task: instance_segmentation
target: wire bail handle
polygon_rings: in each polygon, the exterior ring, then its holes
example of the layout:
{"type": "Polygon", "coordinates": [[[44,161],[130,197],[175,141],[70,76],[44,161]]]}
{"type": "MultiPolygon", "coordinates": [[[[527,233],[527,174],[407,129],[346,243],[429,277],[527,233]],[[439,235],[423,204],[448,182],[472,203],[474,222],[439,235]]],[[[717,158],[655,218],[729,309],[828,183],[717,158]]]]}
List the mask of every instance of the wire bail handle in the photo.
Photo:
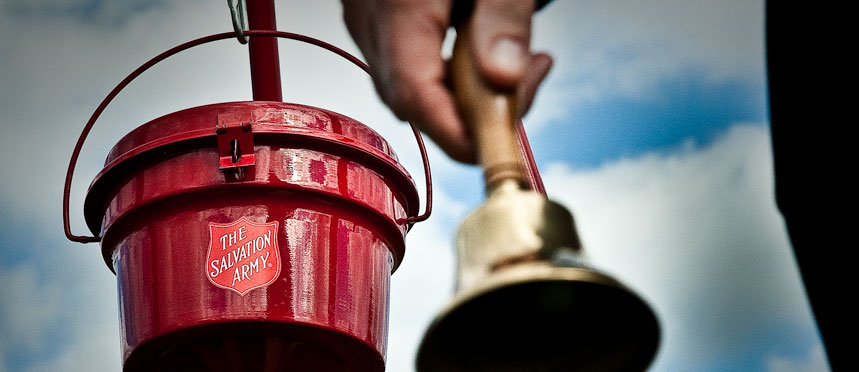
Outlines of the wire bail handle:
{"type": "MultiPolygon", "coordinates": [[[[270,30],[244,30],[210,35],[189,41],[174,47],[154,57],[140,66],[123,79],[102,101],[93,113],[82,130],[74,148],[69,163],[64,184],[63,203],[63,219],[65,235],[69,240],[82,243],[99,242],[102,237],[76,235],[71,232],[69,206],[73,175],[80,152],[85,141],[96,121],[107,106],[119,93],[123,89],[141,74],[156,64],[173,55],[196,46],[219,40],[237,37],[241,43],[244,38],[253,37],[273,37],[284,38],[302,42],[317,46],[332,52],[344,58],[369,74],[370,73],[368,65],[356,57],[333,45],[318,39],[294,33],[270,30]]],[[[396,222],[412,224],[426,220],[432,213],[432,183],[430,166],[424,142],[420,132],[413,124],[409,123],[417,142],[423,163],[426,186],[426,206],[423,214],[408,217],[396,222]]],[[[233,7],[232,1],[228,0],[232,14],[233,7]]],[[[236,24],[236,16],[234,15],[234,27],[236,24]]]]}

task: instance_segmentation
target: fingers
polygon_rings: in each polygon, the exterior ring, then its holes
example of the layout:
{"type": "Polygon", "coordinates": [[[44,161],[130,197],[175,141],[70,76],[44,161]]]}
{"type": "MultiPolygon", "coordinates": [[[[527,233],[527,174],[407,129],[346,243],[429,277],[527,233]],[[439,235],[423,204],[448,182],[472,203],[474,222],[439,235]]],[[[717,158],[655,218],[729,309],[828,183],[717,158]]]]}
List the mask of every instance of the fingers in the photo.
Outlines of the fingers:
{"type": "MultiPolygon", "coordinates": [[[[458,111],[454,97],[446,84],[447,66],[441,55],[441,46],[450,23],[452,0],[343,0],[346,25],[370,66],[373,81],[380,96],[398,118],[411,122],[428,135],[452,158],[461,162],[474,163],[475,157],[472,142],[458,111]]],[[[479,70],[488,83],[503,89],[516,89],[519,98],[518,113],[523,115],[530,106],[539,85],[551,66],[551,58],[544,54],[532,54],[529,49],[531,21],[535,0],[475,0],[472,15],[472,45],[479,70]]]]}
{"type": "Polygon", "coordinates": [[[534,0],[479,0],[475,2],[472,17],[472,36],[471,45],[474,51],[479,69],[488,83],[503,89],[516,88],[528,71],[531,62],[530,41],[531,19],[535,4],[534,0]]]}
{"type": "Polygon", "coordinates": [[[531,54],[530,47],[531,20],[535,5],[535,1],[511,0],[482,0],[475,3],[472,16],[472,45],[479,68],[487,82],[501,89],[515,88],[517,92],[517,115],[522,118],[529,110],[540,84],[547,75],[552,65],[552,59],[548,54],[542,53],[531,54]]]}
{"type": "Polygon", "coordinates": [[[447,66],[440,53],[445,34],[449,25],[450,3],[443,1],[418,1],[414,2],[400,1],[392,10],[389,16],[389,30],[384,26],[376,31],[387,36],[380,41],[379,49],[386,56],[376,61],[377,87],[383,99],[400,119],[410,121],[427,134],[451,157],[461,162],[475,162],[470,139],[458,114],[452,93],[446,86],[447,66]]]}
{"type": "Polygon", "coordinates": [[[466,130],[465,124],[461,119],[456,108],[456,102],[447,87],[434,85],[425,87],[419,90],[418,95],[415,101],[419,103],[412,106],[413,114],[410,118],[410,122],[427,134],[439,147],[453,159],[460,162],[473,164],[477,161],[474,150],[471,135],[466,130]]]}
{"type": "Polygon", "coordinates": [[[529,66],[524,75],[517,89],[517,116],[520,118],[526,115],[530,108],[539,86],[545,78],[552,67],[553,61],[550,55],[543,53],[536,53],[531,56],[529,66]]]}
{"type": "Polygon", "coordinates": [[[344,1],[344,18],[352,36],[361,49],[369,64],[376,89],[382,99],[399,119],[409,121],[428,135],[451,157],[462,162],[475,162],[470,139],[458,114],[452,94],[445,84],[447,72],[447,66],[441,55],[441,48],[449,24],[451,1],[398,0],[394,1],[344,1]]]}
{"type": "Polygon", "coordinates": [[[411,0],[399,2],[412,4],[389,5],[384,11],[388,14],[382,16],[385,21],[379,22],[375,31],[378,36],[378,57],[371,65],[378,89],[383,99],[394,111],[397,116],[405,120],[410,118],[415,113],[421,111],[416,107],[423,103],[418,99],[430,93],[439,93],[439,90],[428,88],[443,85],[445,73],[445,63],[440,54],[442,44],[447,25],[447,10],[434,5],[440,3],[435,1],[425,2],[411,0]]]}
{"type": "Polygon", "coordinates": [[[369,55],[375,55],[375,43],[372,39],[372,18],[370,15],[376,12],[375,7],[375,2],[370,2],[364,3],[359,0],[342,0],[344,22],[350,34],[355,42],[361,50],[365,57],[369,59],[369,55]]]}

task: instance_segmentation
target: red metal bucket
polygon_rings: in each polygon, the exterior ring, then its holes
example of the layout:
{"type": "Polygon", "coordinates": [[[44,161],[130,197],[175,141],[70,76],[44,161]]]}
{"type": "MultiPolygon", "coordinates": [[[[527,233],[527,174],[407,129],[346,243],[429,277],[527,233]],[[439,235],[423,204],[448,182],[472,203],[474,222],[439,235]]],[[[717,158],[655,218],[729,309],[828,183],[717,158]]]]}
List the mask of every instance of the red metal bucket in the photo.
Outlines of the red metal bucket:
{"type": "Polygon", "coordinates": [[[238,102],[202,106],[169,114],[141,126],[120,140],[109,154],[104,170],[94,180],[85,199],[85,218],[92,233],[101,233],[103,257],[118,279],[123,361],[127,371],[175,370],[242,371],[306,370],[329,371],[380,371],[384,369],[390,277],[403,258],[408,216],[417,215],[418,197],[414,183],[384,139],[367,126],[345,116],[313,107],[274,102],[238,102]]]}

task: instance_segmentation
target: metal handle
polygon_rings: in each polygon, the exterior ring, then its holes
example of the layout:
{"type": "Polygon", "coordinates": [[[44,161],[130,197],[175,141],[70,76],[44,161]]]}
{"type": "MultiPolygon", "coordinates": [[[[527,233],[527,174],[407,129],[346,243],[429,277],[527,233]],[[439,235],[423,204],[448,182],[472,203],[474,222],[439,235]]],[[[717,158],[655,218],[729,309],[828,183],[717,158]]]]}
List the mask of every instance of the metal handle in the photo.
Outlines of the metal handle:
{"type": "MultiPolygon", "coordinates": [[[[230,32],[206,36],[180,44],[154,57],[136,69],[121,81],[102,101],[90,117],[82,131],[73,150],[67,171],[65,180],[63,198],[63,220],[65,236],[73,242],[87,243],[100,241],[102,237],[74,235],[71,231],[69,213],[69,205],[71,185],[76,164],[83,145],[95,122],[107,106],[131,81],[156,64],[171,56],[187,49],[214,41],[235,37],[237,33],[230,32]]],[[[249,30],[242,33],[246,36],[253,37],[279,37],[303,42],[323,48],[341,56],[369,74],[369,67],[363,61],[339,48],[323,41],[303,35],[287,32],[267,30],[249,30]]],[[[430,216],[432,209],[432,189],[431,172],[424,142],[420,133],[416,127],[409,123],[415,136],[423,162],[427,193],[425,210],[423,214],[409,217],[401,222],[412,224],[425,220],[430,216]]]]}

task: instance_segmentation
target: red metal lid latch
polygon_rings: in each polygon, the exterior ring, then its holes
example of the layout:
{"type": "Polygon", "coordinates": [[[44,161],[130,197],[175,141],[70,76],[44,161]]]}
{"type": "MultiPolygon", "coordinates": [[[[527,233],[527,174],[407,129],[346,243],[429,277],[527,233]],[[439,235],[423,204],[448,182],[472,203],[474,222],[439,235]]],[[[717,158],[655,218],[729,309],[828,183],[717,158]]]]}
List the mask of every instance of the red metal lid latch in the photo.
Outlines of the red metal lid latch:
{"type": "Polygon", "coordinates": [[[235,120],[236,118],[232,116],[225,117],[220,115],[218,117],[218,124],[215,129],[218,144],[219,158],[219,170],[255,165],[253,134],[251,120],[235,120]]]}

